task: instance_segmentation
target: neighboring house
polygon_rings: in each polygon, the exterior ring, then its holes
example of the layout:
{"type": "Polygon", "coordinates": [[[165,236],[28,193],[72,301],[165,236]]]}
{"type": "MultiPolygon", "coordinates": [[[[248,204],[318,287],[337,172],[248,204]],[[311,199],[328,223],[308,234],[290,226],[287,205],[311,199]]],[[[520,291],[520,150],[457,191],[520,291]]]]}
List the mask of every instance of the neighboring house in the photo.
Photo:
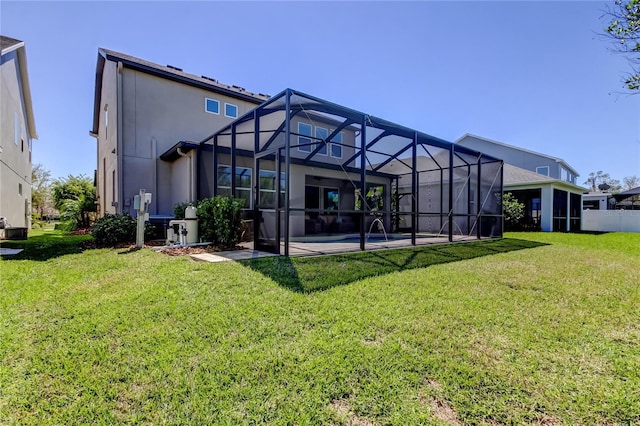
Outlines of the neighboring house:
{"type": "Polygon", "coordinates": [[[583,193],[583,210],[606,210],[615,209],[616,205],[616,199],[614,198],[614,194],[608,192],[598,191],[583,193]]]}
{"type": "Polygon", "coordinates": [[[0,69],[0,94],[0,217],[4,217],[11,227],[31,228],[31,218],[32,140],[37,138],[28,73],[26,51],[24,42],[0,35],[1,54],[0,69]]]}
{"type": "Polygon", "coordinates": [[[582,204],[582,193],[586,190],[576,184],[576,180],[579,175],[568,163],[559,158],[510,145],[475,135],[465,134],[454,143],[480,151],[504,160],[504,192],[510,192],[521,202],[525,205],[525,217],[522,222],[522,229],[548,231],[577,231],[581,230],[582,204]]]}
{"type": "Polygon", "coordinates": [[[185,148],[174,149],[174,154],[182,161],[170,161],[161,155],[181,141],[199,141],[268,99],[267,95],[251,93],[240,87],[222,84],[209,77],[189,74],[173,66],[163,66],[124,54],[101,48],[98,52],[96,71],[93,125],[90,134],[97,139],[97,160],[96,183],[99,216],[108,213],[128,213],[134,216],[133,198],[142,188],[153,194],[149,212],[151,216],[172,215],[174,204],[208,197],[212,193],[198,184],[208,181],[203,163],[210,162],[197,150],[190,150],[198,144],[182,142],[185,148]]]}

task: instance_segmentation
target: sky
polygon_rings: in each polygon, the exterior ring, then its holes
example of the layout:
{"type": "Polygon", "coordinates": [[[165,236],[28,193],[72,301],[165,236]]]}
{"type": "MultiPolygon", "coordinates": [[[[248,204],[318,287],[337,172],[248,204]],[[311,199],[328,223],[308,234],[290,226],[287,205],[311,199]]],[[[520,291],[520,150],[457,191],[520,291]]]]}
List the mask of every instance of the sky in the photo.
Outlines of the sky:
{"type": "Polygon", "coordinates": [[[562,158],[580,173],[579,183],[586,181],[589,173],[601,170],[620,180],[625,176],[640,175],[640,95],[625,95],[621,77],[631,69],[624,57],[611,51],[611,44],[601,35],[607,23],[602,11],[612,2],[501,1],[325,2],[300,1],[172,2],[14,2],[0,1],[0,34],[25,41],[38,138],[34,143],[33,164],[42,163],[54,178],[83,174],[92,177],[97,165],[95,139],[88,135],[92,125],[96,61],[99,47],[115,50],[163,65],[171,64],[193,74],[210,76],[220,82],[274,95],[289,87],[453,142],[468,133],[562,158]]]}

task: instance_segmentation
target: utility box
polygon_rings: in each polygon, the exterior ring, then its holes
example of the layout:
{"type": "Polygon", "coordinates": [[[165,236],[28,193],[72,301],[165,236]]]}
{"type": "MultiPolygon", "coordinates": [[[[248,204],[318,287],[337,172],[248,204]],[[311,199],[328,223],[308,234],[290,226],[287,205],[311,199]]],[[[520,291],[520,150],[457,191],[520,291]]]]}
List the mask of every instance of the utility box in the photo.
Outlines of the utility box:
{"type": "Polygon", "coordinates": [[[0,230],[0,239],[11,240],[27,240],[28,236],[28,228],[24,227],[7,227],[0,230]]]}
{"type": "Polygon", "coordinates": [[[198,230],[197,209],[193,206],[188,206],[185,210],[185,219],[181,220],[171,220],[167,229],[167,245],[176,244],[183,245],[190,244],[194,244],[198,242],[198,230]]]}

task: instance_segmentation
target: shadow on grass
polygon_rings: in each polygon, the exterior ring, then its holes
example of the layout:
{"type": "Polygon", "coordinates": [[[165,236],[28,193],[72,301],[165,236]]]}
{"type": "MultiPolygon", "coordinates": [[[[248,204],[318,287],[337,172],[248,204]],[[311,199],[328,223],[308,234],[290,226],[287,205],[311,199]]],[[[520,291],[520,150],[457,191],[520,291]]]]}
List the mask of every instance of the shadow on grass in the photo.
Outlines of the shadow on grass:
{"type": "Polygon", "coordinates": [[[5,248],[22,249],[23,251],[15,255],[6,256],[2,256],[2,260],[26,260],[45,261],[49,259],[69,254],[81,253],[86,249],[85,245],[92,239],[90,235],[68,235],[58,232],[47,233],[30,237],[26,240],[20,241],[2,241],[1,246],[5,248]]]}
{"type": "Polygon", "coordinates": [[[306,293],[325,290],[336,286],[348,284],[358,280],[404,270],[420,268],[500,253],[543,246],[548,244],[533,241],[505,238],[497,239],[469,242],[354,253],[316,257],[269,257],[242,261],[241,263],[269,277],[282,286],[296,292],[306,293]]]}

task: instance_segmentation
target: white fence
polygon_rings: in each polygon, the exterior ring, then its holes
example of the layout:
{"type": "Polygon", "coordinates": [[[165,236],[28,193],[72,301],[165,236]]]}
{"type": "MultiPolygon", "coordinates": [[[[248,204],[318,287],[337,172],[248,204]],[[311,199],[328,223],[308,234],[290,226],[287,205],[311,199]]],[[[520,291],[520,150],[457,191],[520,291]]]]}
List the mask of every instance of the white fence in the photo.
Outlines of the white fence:
{"type": "Polygon", "coordinates": [[[587,231],[622,232],[640,232],[640,210],[583,210],[582,226],[582,230],[587,231]]]}

